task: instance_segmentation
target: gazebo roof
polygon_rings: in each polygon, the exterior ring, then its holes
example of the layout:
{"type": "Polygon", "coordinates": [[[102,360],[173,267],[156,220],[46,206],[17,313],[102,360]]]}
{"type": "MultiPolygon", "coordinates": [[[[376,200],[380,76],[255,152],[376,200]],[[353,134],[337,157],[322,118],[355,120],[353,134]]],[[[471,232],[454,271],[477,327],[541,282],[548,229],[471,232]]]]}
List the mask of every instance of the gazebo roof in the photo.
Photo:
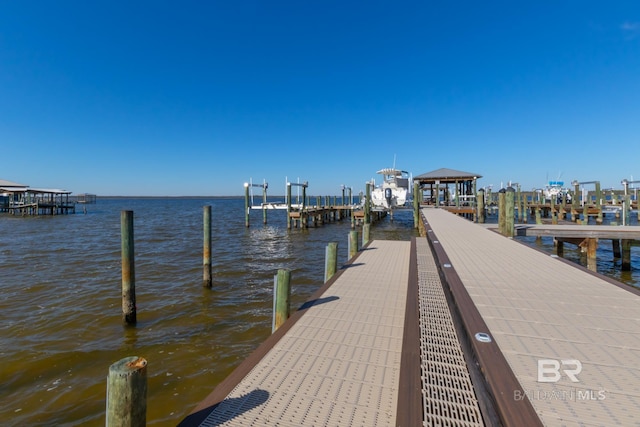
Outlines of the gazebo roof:
{"type": "Polygon", "coordinates": [[[413,177],[414,181],[418,181],[424,183],[434,182],[437,180],[443,182],[452,182],[459,181],[474,180],[483,177],[480,175],[475,173],[460,171],[452,169],[446,168],[441,168],[436,170],[419,175],[413,177]]]}
{"type": "Polygon", "coordinates": [[[23,188],[24,187],[28,187],[28,186],[10,181],[6,180],[0,179],[0,187],[4,188],[15,187],[23,188]]]}

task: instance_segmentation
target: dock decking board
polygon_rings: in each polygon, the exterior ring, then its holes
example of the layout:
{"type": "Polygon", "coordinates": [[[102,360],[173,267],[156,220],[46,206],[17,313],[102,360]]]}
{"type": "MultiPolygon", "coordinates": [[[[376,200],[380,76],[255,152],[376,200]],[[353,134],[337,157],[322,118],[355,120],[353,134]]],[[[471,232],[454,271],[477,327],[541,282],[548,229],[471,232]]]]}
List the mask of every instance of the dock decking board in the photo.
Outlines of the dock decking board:
{"type": "Polygon", "coordinates": [[[490,334],[501,350],[531,403],[545,425],[640,425],[640,411],[636,402],[640,395],[640,296],[621,287],[614,286],[598,275],[575,267],[439,209],[421,209],[424,215],[473,302],[487,325],[490,334]],[[538,382],[537,365],[540,359],[561,360],[578,359],[582,364],[582,370],[578,375],[579,382],[573,382],[562,372],[558,382],[538,382]]]}

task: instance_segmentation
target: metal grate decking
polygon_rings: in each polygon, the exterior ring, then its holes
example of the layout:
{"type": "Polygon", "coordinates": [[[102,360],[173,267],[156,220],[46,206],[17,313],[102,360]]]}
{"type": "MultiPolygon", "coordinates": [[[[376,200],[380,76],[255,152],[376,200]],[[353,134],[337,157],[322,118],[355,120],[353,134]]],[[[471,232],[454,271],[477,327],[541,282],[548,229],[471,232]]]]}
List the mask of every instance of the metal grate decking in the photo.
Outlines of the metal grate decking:
{"type": "Polygon", "coordinates": [[[397,241],[374,241],[359,255],[356,263],[350,265],[320,299],[308,309],[251,371],[209,415],[201,425],[206,426],[395,426],[400,365],[410,254],[410,243],[397,241]]]}
{"type": "Polygon", "coordinates": [[[475,393],[442,286],[436,264],[426,239],[418,239],[416,243],[419,296],[419,312],[421,336],[422,388],[424,408],[424,426],[483,426],[483,422],[475,393]]]}

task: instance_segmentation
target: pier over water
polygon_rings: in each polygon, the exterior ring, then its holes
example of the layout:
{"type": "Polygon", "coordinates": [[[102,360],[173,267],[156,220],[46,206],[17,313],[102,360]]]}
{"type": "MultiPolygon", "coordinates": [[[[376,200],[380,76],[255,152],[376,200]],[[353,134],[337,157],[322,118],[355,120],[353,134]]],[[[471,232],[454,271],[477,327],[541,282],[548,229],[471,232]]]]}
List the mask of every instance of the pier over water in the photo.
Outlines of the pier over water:
{"type": "Polygon", "coordinates": [[[558,258],[547,255],[439,208],[421,208],[424,235],[409,242],[374,240],[364,247],[356,256],[205,399],[180,425],[281,425],[285,426],[316,425],[466,425],[635,425],[640,414],[636,403],[640,381],[640,344],[639,291],[558,258]]]}

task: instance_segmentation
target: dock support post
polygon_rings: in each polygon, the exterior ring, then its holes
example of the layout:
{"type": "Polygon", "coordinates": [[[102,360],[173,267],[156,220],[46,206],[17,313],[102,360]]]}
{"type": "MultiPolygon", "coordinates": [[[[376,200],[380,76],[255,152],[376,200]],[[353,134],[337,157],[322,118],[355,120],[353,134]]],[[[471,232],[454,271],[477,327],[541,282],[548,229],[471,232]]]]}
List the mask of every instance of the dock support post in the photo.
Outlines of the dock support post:
{"type": "Polygon", "coordinates": [[[291,293],[290,278],[290,271],[286,269],[279,269],[277,273],[274,277],[274,291],[273,314],[272,333],[276,331],[288,318],[290,313],[290,297],[291,293]]]}
{"type": "Polygon", "coordinates": [[[596,222],[598,224],[602,224],[603,220],[602,201],[602,195],[600,183],[599,181],[596,181],[595,185],[596,189],[596,208],[598,212],[596,222]]]}
{"type": "Polygon", "coordinates": [[[267,199],[268,201],[267,192],[268,184],[265,182],[263,184],[263,204],[262,208],[263,212],[263,224],[267,224],[267,199]]]}
{"type": "Polygon", "coordinates": [[[211,219],[211,205],[206,205],[203,209],[203,287],[212,288],[212,257],[211,246],[212,242],[211,219]]]}
{"type": "Polygon", "coordinates": [[[291,214],[291,204],[292,206],[291,197],[291,183],[287,182],[287,228],[291,230],[291,221],[292,223],[291,214]]]}
{"type": "Polygon", "coordinates": [[[135,325],[137,320],[136,315],[135,278],[134,245],[134,234],[133,211],[126,210],[121,212],[121,252],[122,274],[122,300],[123,320],[126,325],[135,325]]]}
{"type": "Polygon", "coordinates": [[[593,271],[597,271],[597,253],[598,239],[594,238],[587,238],[587,268],[593,271]]]}
{"type": "Polygon", "coordinates": [[[250,226],[250,219],[249,221],[250,216],[249,195],[249,185],[250,184],[246,183],[244,184],[245,190],[245,226],[248,227],[250,226]]]}
{"type": "Polygon", "coordinates": [[[612,250],[614,258],[620,258],[621,256],[621,251],[620,240],[618,239],[612,239],[612,250]]]}
{"type": "Polygon", "coordinates": [[[329,242],[326,248],[325,253],[325,270],[324,281],[325,283],[336,273],[337,269],[337,254],[338,242],[329,242]]]}
{"type": "Polygon", "coordinates": [[[621,239],[622,252],[621,269],[623,271],[631,271],[631,244],[632,240],[628,239],[621,239]]]}
{"type": "Polygon", "coordinates": [[[362,244],[363,246],[367,244],[370,240],[370,224],[365,223],[364,225],[363,223],[362,234],[362,244]]]}
{"type": "Polygon", "coordinates": [[[371,216],[371,185],[368,181],[366,184],[366,194],[364,208],[364,223],[368,225],[371,221],[370,214],[371,216]]]}
{"type": "Polygon", "coordinates": [[[559,257],[563,257],[564,255],[564,241],[560,239],[556,239],[555,241],[556,245],[556,253],[559,257]]]}
{"type": "Polygon", "coordinates": [[[348,247],[349,259],[353,258],[357,253],[358,251],[358,234],[357,230],[352,230],[349,234],[349,243],[348,247]]]}
{"type": "Polygon", "coordinates": [[[414,229],[419,229],[419,216],[420,202],[422,198],[422,193],[420,190],[420,185],[418,182],[414,182],[413,191],[413,213],[414,225],[414,229]]]}
{"type": "Polygon", "coordinates": [[[507,237],[513,237],[515,229],[515,189],[512,187],[507,187],[505,194],[505,232],[507,237]]]}
{"type": "Polygon", "coordinates": [[[110,366],[107,379],[106,406],[106,427],[144,427],[146,424],[147,362],[143,357],[131,356],[120,360],[110,366]]]}
{"type": "Polygon", "coordinates": [[[505,201],[505,197],[506,189],[503,188],[498,191],[498,221],[499,231],[504,237],[506,234],[506,222],[505,201]]]}
{"type": "Polygon", "coordinates": [[[480,189],[477,194],[477,213],[478,223],[482,223],[481,224],[485,223],[485,215],[484,198],[485,194],[484,189],[480,189]]]}

